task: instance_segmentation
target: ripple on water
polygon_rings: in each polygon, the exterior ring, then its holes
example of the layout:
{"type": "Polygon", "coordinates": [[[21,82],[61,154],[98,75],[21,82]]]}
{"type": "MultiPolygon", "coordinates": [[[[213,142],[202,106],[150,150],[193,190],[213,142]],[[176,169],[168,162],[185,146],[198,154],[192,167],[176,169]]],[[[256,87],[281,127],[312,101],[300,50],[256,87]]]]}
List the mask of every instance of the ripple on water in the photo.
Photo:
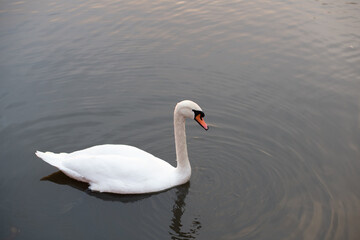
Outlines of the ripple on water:
{"type": "MultiPolygon", "coordinates": [[[[310,165],[307,159],[308,155],[304,156],[291,145],[282,143],[278,138],[269,136],[257,137],[250,130],[239,127],[234,129],[231,125],[215,124],[207,134],[210,136],[200,137],[205,143],[201,150],[196,149],[195,156],[203,156],[194,165],[196,166],[191,180],[192,184],[190,192],[196,195],[202,206],[207,206],[212,211],[203,213],[203,217],[211,222],[216,222],[209,231],[216,236],[216,232],[224,228],[229,229],[228,239],[238,239],[242,237],[267,237],[262,235],[265,232],[280,232],[284,227],[289,230],[291,239],[302,235],[306,239],[335,239],[339,236],[346,235],[347,228],[344,224],[344,207],[342,201],[336,202],[328,185],[317,172],[316,168],[310,165]],[[214,156],[213,152],[219,153],[214,156]]],[[[292,126],[285,126],[279,130],[295,139],[297,132],[292,130],[292,126]]],[[[305,151],[309,146],[305,143],[294,141],[305,152],[310,153],[314,150],[309,149],[305,151]]],[[[226,109],[221,113],[224,118],[230,117],[231,113],[226,109]]],[[[354,198],[349,204],[357,209],[358,205],[354,198]]],[[[256,124],[260,125],[265,123],[259,120],[256,124]]],[[[242,117],[238,117],[239,121],[243,121],[242,117]]]]}

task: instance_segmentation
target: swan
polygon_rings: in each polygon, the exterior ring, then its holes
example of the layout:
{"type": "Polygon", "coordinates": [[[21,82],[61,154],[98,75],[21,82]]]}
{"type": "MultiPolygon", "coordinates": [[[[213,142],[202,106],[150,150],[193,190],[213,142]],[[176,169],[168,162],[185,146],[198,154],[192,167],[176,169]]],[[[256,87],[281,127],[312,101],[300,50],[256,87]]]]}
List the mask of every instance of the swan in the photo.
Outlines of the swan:
{"type": "Polygon", "coordinates": [[[199,105],[187,99],[176,104],[174,111],[174,129],[176,153],[177,166],[175,167],[165,161],[158,158],[149,153],[135,147],[127,145],[117,145],[111,144],[99,145],[70,153],[57,153],[35,151],[37,156],[49,164],[57,168],[70,177],[79,181],[87,182],[91,191],[105,192],[121,194],[139,194],[157,192],[162,191],[187,182],[190,180],[191,170],[187,149],[185,127],[185,118],[192,118],[206,130],[210,129],[203,119],[205,115],[199,105]]]}

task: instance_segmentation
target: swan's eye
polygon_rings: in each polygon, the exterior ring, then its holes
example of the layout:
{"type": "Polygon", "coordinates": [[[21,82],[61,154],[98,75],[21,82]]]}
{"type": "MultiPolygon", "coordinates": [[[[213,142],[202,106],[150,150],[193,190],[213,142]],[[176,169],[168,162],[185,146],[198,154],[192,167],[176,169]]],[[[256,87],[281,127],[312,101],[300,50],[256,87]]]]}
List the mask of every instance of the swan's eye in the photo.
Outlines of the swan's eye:
{"type": "Polygon", "coordinates": [[[203,119],[204,115],[205,116],[204,112],[196,110],[193,110],[194,114],[194,118],[195,120],[196,116],[200,115],[200,119],[203,119]]]}

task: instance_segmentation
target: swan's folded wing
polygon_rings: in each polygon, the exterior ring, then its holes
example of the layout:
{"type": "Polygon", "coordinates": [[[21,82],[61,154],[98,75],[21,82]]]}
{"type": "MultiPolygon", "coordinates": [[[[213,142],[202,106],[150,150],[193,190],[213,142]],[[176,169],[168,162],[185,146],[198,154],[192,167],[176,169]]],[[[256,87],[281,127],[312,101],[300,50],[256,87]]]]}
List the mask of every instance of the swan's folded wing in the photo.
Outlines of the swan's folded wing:
{"type": "Polygon", "coordinates": [[[128,183],[135,183],[147,181],[154,178],[158,175],[168,171],[173,168],[170,164],[159,159],[150,154],[145,159],[144,155],[143,158],[114,155],[79,155],[70,157],[62,163],[67,170],[75,172],[90,182],[120,181],[128,183]]]}

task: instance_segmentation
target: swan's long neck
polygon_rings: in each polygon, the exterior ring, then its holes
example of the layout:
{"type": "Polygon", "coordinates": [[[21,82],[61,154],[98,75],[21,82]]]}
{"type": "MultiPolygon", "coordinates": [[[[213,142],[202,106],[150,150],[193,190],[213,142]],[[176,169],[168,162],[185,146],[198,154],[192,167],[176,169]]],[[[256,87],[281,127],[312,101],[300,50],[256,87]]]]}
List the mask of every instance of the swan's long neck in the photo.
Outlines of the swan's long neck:
{"type": "Polygon", "coordinates": [[[190,177],[191,173],[191,168],[188,156],[186,139],[185,124],[185,117],[183,117],[175,108],[174,115],[174,127],[175,143],[176,151],[177,165],[177,169],[182,175],[186,175],[186,177],[190,177]]]}

